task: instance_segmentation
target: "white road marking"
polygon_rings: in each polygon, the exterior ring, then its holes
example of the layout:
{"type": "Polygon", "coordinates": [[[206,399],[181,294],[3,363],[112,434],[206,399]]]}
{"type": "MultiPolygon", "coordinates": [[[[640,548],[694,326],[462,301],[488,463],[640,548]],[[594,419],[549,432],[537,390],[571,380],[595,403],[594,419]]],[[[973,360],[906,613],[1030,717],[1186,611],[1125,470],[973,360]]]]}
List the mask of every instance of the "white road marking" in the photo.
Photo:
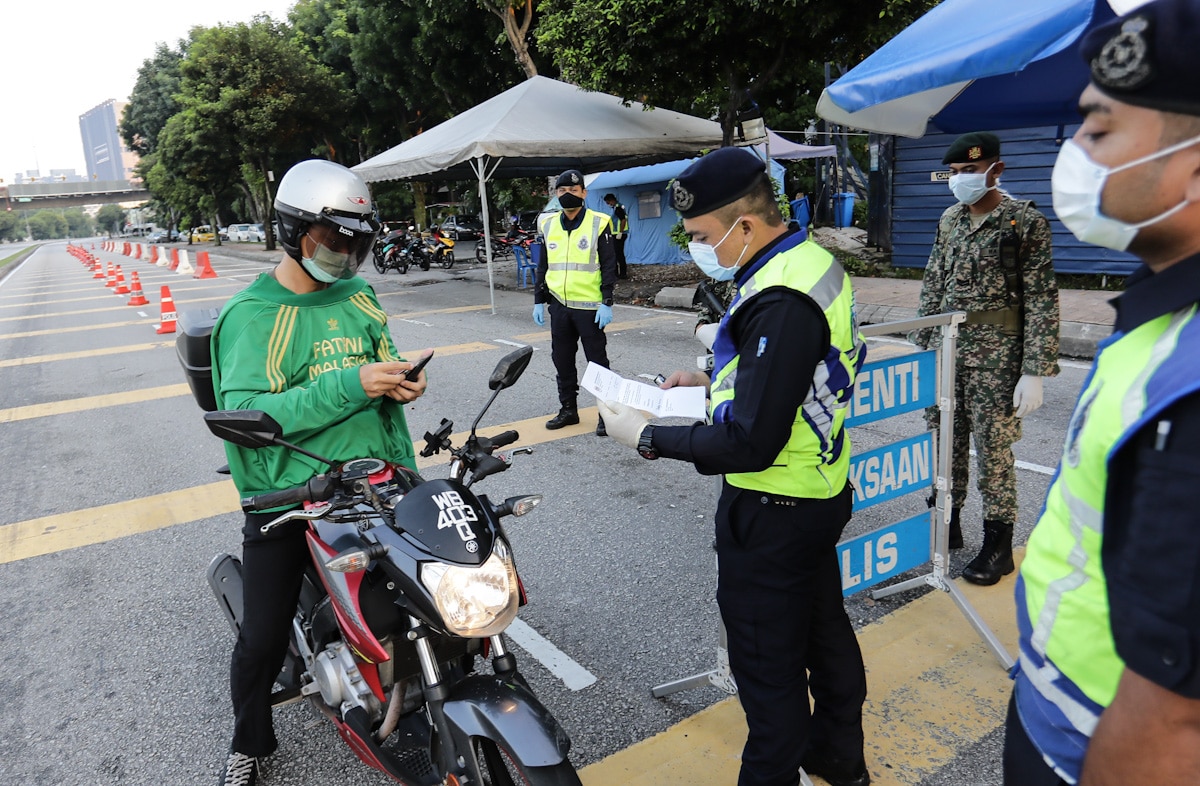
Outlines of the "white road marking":
{"type": "Polygon", "coordinates": [[[598,681],[596,677],[521,620],[516,618],[505,632],[509,638],[546,667],[551,673],[560,678],[570,690],[579,691],[598,681]]]}
{"type": "MultiPolygon", "coordinates": [[[[1016,468],[1030,471],[1048,476],[1052,476],[1057,472],[1055,468],[1024,461],[1020,460],[1016,460],[1014,464],[1016,468]]],[[[974,457],[978,456],[976,451],[973,447],[969,452],[970,456],[974,457]]]]}
{"type": "Polygon", "coordinates": [[[493,339],[494,342],[499,344],[516,347],[523,347],[528,345],[521,342],[512,341],[503,339],[493,339]]]}

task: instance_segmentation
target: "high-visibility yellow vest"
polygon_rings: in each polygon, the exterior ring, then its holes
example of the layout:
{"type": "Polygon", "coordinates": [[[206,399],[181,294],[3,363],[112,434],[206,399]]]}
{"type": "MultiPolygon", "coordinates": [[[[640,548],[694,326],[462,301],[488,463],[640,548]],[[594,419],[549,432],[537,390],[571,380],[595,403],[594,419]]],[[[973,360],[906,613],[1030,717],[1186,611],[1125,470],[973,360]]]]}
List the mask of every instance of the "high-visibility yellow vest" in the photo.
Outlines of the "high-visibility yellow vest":
{"type": "Polygon", "coordinates": [[[1078,779],[1087,745],[1102,711],[1113,701],[1124,668],[1111,631],[1107,587],[1102,558],[1109,461],[1123,443],[1177,400],[1200,389],[1196,357],[1200,344],[1200,325],[1194,306],[1144,323],[1128,333],[1116,334],[1101,344],[1092,372],[1071,417],[1057,475],[1047,493],[1045,508],[1030,537],[1016,587],[1020,648],[1018,667],[1018,709],[1033,742],[1061,773],[1078,779]]]}
{"type": "MultiPolygon", "coordinates": [[[[737,347],[727,328],[735,314],[761,293],[771,288],[785,287],[807,295],[821,308],[830,328],[831,348],[826,356],[818,365],[807,397],[797,411],[789,439],[771,466],[760,472],[727,474],[725,480],[734,486],[792,497],[827,499],[841,492],[846,482],[850,460],[850,441],[843,427],[855,379],[866,357],[866,348],[856,323],[850,280],[838,262],[824,249],[800,234],[782,240],[780,250],[764,261],[755,262],[756,269],[742,282],[720,326],[714,346],[714,368],[710,404],[713,422],[726,422],[732,418],[738,362],[737,347]]],[[[799,337],[778,337],[782,340],[797,341],[799,337]]]]}
{"type": "Polygon", "coordinates": [[[547,265],[546,285],[551,295],[570,308],[596,310],[601,304],[601,273],[598,252],[598,240],[604,229],[610,226],[609,215],[585,209],[581,223],[575,230],[568,232],[562,225],[561,214],[553,214],[543,219],[540,229],[545,241],[547,265]]]}

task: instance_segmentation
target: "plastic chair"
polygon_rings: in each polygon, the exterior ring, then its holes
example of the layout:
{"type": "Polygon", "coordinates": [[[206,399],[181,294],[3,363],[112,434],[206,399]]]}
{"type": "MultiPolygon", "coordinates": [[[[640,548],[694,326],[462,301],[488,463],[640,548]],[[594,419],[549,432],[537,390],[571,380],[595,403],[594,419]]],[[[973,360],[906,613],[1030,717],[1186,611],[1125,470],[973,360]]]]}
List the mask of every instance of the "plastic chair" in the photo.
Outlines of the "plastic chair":
{"type": "Polygon", "coordinates": [[[537,266],[535,248],[541,250],[540,244],[533,244],[527,248],[522,244],[518,243],[513,246],[514,253],[516,257],[517,266],[518,288],[524,288],[531,283],[536,286],[537,266]]]}

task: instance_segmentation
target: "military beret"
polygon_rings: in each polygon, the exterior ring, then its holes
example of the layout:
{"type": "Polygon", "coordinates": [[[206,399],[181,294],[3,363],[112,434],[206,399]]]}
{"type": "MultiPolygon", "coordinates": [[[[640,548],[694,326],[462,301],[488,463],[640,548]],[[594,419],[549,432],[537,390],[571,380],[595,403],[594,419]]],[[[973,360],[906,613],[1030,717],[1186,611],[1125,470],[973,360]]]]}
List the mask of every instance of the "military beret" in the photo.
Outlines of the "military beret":
{"type": "Polygon", "coordinates": [[[752,152],[736,147],[723,147],[711,152],[689,165],[670,186],[670,204],[684,218],[691,218],[709,213],[746,195],[761,182],[766,173],[766,164],[752,152]]]}
{"type": "Polygon", "coordinates": [[[1000,155],[1000,140],[995,134],[984,132],[971,132],[958,137],[950,146],[942,160],[942,164],[973,163],[979,161],[995,158],[1000,155]]]}
{"type": "Polygon", "coordinates": [[[555,188],[569,187],[574,186],[584,186],[584,179],[583,174],[578,170],[572,169],[563,172],[556,180],[555,188]]]}
{"type": "Polygon", "coordinates": [[[1090,67],[1092,83],[1103,93],[1121,102],[1161,111],[1200,116],[1200,85],[1195,76],[1200,66],[1200,49],[1196,44],[1200,37],[1200,2],[1196,0],[1156,0],[1093,29],[1080,42],[1080,53],[1090,67]]]}

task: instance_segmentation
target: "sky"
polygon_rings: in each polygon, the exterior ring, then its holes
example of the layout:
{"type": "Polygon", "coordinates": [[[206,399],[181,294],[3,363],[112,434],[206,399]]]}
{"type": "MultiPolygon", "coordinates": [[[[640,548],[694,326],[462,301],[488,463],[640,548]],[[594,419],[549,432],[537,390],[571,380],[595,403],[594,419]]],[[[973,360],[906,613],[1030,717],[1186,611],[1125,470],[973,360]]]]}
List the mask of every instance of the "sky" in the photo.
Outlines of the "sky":
{"type": "Polygon", "coordinates": [[[4,34],[0,38],[0,161],[0,179],[11,184],[15,173],[39,168],[44,176],[52,169],[74,169],[78,175],[87,173],[79,126],[79,116],[110,99],[127,101],[143,61],[152,58],[159,42],[175,48],[192,27],[245,22],[261,12],[283,21],[295,0],[206,0],[196,3],[173,0],[119,0],[115,2],[82,2],[78,0],[1,0],[4,34]]]}

